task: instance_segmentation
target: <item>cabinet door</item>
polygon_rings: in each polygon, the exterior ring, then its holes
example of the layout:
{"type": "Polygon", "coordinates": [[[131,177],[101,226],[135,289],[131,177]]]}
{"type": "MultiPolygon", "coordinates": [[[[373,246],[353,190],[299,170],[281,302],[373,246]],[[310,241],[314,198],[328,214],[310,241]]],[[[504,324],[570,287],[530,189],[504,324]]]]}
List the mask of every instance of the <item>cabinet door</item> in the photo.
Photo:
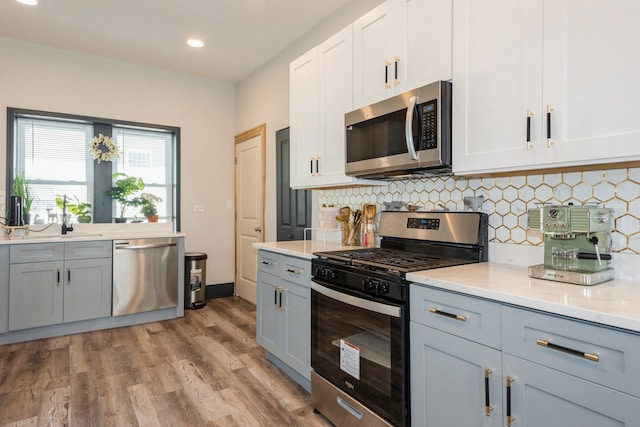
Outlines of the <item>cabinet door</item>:
{"type": "Polygon", "coordinates": [[[410,326],[411,400],[411,418],[413,426],[450,426],[453,419],[456,426],[474,427],[502,426],[501,353],[497,350],[412,322],[410,326]],[[485,386],[485,368],[490,369],[488,376],[488,390],[485,386]],[[491,409],[488,413],[485,405],[488,398],[491,409]]]}
{"type": "Polygon", "coordinates": [[[112,299],[112,262],[111,258],[94,259],[69,261],[65,262],[64,311],[63,321],[67,322],[84,320],[110,316],[112,299]]]}
{"type": "Polygon", "coordinates": [[[324,185],[329,185],[353,182],[354,178],[345,176],[345,132],[344,115],[352,110],[352,87],[353,39],[352,26],[350,25],[323,43],[318,48],[319,82],[319,138],[321,148],[319,162],[318,179],[324,185]]]}
{"type": "Polygon", "coordinates": [[[256,315],[257,315],[256,330],[256,339],[259,345],[275,355],[279,356],[279,350],[281,322],[281,316],[278,307],[278,300],[279,294],[278,290],[280,278],[271,274],[260,271],[258,273],[256,315]]]}
{"type": "Polygon", "coordinates": [[[16,330],[61,323],[63,319],[63,261],[58,261],[47,262],[16,264],[10,266],[10,288],[9,297],[10,301],[9,330],[16,330]]]}
{"type": "Polygon", "coordinates": [[[283,281],[283,300],[282,305],[283,309],[282,314],[284,316],[283,331],[283,356],[282,360],[308,380],[310,380],[311,348],[311,319],[310,288],[307,286],[303,286],[287,281],[283,281]]]}
{"type": "Polygon", "coordinates": [[[9,328],[9,268],[9,245],[1,245],[0,248],[0,333],[8,332],[9,328]]]}
{"type": "Polygon", "coordinates": [[[505,391],[505,399],[511,399],[511,416],[516,417],[513,425],[534,427],[541,426],[594,426],[603,427],[638,426],[638,407],[640,399],[614,390],[507,354],[503,354],[503,374],[514,379],[509,391],[505,391]]]}
{"type": "Polygon", "coordinates": [[[319,138],[318,111],[318,72],[317,49],[314,48],[290,64],[290,116],[291,160],[291,173],[290,178],[292,187],[296,188],[313,186],[315,178],[315,161],[318,155],[317,150],[319,138]]]}
{"type": "Polygon", "coordinates": [[[634,48],[640,44],[640,2],[629,0],[625,1],[605,2],[594,0],[569,1],[545,0],[544,5],[544,108],[547,104],[553,108],[551,133],[553,144],[545,159],[547,163],[568,162],[573,164],[596,163],[615,160],[627,161],[640,156],[640,122],[637,118],[637,101],[640,97],[640,62],[634,48]]]}
{"type": "Polygon", "coordinates": [[[468,173],[481,171],[518,170],[541,162],[542,141],[541,125],[544,115],[540,108],[542,100],[542,1],[506,0],[461,0],[454,2],[453,19],[453,107],[453,170],[457,173],[468,173]],[[530,137],[531,142],[527,142],[527,110],[532,110],[530,137]]]}
{"type": "Polygon", "coordinates": [[[400,9],[400,21],[396,27],[400,34],[398,38],[402,44],[399,50],[398,73],[398,91],[403,92],[440,80],[450,80],[452,76],[451,66],[452,52],[452,0],[401,0],[400,9]]]}
{"type": "Polygon", "coordinates": [[[399,10],[398,5],[397,1],[386,1],[354,22],[353,26],[354,38],[354,71],[353,75],[354,89],[354,108],[359,108],[381,100],[393,94],[395,66],[394,58],[399,52],[394,55],[394,50],[399,50],[397,38],[399,33],[395,25],[397,21],[396,15],[399,10]]]}

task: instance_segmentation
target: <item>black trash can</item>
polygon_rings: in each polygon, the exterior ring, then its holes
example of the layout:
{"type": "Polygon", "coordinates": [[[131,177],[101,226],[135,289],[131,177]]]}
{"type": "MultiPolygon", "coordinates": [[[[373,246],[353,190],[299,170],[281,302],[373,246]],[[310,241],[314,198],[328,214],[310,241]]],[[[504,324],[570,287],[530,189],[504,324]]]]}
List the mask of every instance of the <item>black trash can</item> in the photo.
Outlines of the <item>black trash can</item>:
{"type": "Polygon", "coordinates": [[[204,307],[206,304],[205,293],[206,295],[206,264],[207,254],[200,252],[185,252],[185,275],[184,284],[185,288],[184,293],[184,309],[196,309],[204,307]]]}

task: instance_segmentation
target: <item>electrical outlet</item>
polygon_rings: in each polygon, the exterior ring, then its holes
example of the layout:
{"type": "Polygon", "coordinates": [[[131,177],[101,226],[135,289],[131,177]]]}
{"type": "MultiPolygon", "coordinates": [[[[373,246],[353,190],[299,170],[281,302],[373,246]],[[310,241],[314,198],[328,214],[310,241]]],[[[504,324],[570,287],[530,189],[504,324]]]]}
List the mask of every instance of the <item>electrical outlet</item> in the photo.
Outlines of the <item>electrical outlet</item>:
{"type": "Polygon", "coordinates": [[[233,208],[233,204],[232,200],[227,200],[226,203],[226,209],[231,209],[233,208]]]}
{"type": "Polygon", "coordinates": [[[205,210],[204,205],[194,205],[193,207],[193,211],[196,212],[200,213],[205,212],[205,210]]]}

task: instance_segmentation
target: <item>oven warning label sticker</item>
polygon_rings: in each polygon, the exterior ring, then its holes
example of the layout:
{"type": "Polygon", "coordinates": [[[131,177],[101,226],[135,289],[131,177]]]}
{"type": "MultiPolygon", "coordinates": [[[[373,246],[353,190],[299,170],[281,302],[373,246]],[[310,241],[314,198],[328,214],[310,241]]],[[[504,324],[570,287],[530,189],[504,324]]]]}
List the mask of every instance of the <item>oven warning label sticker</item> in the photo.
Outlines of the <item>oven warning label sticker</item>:
{"type": "Polygon", "coordinates": [[[341,338],[340,343],[340,369],[349,374],[359,380],[360,378],[360,348],[348,342],[341,338]]]}

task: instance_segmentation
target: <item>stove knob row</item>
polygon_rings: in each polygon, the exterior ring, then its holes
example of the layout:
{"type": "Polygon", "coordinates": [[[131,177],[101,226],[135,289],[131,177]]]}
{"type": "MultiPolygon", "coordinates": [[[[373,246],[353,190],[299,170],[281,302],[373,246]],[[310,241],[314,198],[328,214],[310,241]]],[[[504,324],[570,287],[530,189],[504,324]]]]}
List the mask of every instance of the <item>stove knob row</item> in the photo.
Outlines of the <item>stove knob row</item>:
{"type": "Polygon", "coordinates": [[[379,295],[387,295],[390,291],[390,286],[387,282],[370,278],[368,278],[363,280],[362,285],[363,283],[363,291],[369,293],[379,295]]]}
{"type": "Polygon", "coordinates": [[[321,279],[326,280],[333,280],[337,279],[338,275],[337,271],[329,268],[319,267],[317,267],[314,276],[321,279]]]}

